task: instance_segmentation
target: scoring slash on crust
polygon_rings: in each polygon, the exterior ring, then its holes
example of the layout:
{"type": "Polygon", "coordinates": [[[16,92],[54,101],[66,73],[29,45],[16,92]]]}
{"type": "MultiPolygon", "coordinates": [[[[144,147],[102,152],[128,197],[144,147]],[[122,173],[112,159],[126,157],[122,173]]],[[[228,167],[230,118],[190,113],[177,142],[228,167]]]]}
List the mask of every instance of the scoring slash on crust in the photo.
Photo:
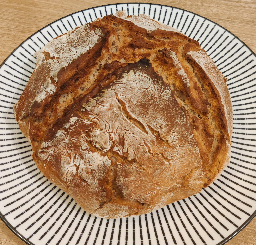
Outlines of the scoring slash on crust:
{"type": "Polygon", "coordinates": [[[200,47],[197,41],[193,40],[170,27],[155,21],[144,15],[138,16],[127,16],[125,12],[118,12],[115,16],[111,15],[87,24],[54,39],[37,53],[37,65],[19,101],[14,107],[16,118],[22,131],[31,143],[33,150],[33,159],[44,175],[74,198],[80,206],[93,215],[108,218],[116,218],[147,213],[171,203],[197,193],[218,177],[222,169],[228,164],[231,144],[232,124],[232,106],[225,79],[214,63],[200,47]]]}

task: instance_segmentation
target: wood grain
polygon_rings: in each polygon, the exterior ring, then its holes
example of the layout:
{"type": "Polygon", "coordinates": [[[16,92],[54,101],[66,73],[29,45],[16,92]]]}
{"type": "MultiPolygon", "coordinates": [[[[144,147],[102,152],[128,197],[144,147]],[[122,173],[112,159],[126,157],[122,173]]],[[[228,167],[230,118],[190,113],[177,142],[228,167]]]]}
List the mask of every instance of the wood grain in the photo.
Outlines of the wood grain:
{"type": "MultiPolygon", "coordinates": [[[[12,51],[31,35],[48,24],[71,13],[92,7],[108,4],[117,3],[112,0],[97,0],[93,1],[85,0],[22,0],[0,0],[0,64],[9,56],[12,51]]],[[[250,0],[174,0],[170,1],[166,0],[151,1],[141,0],[140,2],[148,2],[162,4],[180,8],[196,13],[213,21],[230,31],[242,41],[256,54],[256,31],[255,33],[256,20],[255,16],[256,10],[256,0],[250,0]]],[[[251,222],[251,223],[226,244],[229,245],[256,245],[256,217],[251,222]]],[[[0,220],[0,245],[23,245],[26,244],[22,241],[0,220]]],[[[118,0],[119,3],[128,1],[118,0]]],[[[129,2],[135,2],[137,1],[129,0],[129,2]]]]}

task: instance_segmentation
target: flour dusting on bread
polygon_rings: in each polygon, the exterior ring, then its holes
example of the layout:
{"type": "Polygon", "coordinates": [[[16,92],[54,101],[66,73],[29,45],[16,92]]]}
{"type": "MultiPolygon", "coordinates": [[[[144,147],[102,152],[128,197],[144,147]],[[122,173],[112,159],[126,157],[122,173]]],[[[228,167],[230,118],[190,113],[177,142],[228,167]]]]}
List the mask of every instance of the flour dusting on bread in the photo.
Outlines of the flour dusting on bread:
{"type": "Polygon", "coordinates": [[[194,195],[213,182],[229,162],[231,145],[232,123],[232,106],[225,79],[214,63],[201,48],[198,42],[189,38],[173,28],[151,19],[145,15],[129,16],[121,10],[115,14],[98,19],[54,39],[36,53],[37,63],[34,71],[18,102],[14,107],[15,116],[20,126],[21,130],[31,143],[33,151],[33,159],[38,167],[46,177],[70,195],[83,208],[90,213],[103,218],[117,218],[148,213],[178,200],[194,195]]]}

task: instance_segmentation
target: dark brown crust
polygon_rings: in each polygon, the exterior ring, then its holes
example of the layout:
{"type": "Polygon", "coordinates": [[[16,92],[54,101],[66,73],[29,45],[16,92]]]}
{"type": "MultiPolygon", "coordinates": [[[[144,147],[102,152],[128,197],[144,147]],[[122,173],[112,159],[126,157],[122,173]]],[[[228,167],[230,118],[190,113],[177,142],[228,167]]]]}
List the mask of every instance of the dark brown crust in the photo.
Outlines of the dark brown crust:
{"type": "MultiPolygon", "coordinates": [[[[229,94],[223,77],[211,60],[206,58],[198,43],[178,32],[158,29],[149,31],[136,25],[137,18],[133,21],[121,14],[122,19],[115,16],[107,16],[103,18],[69,33],[67,44],[63,44],[62,37],[58,37],[39,53],[37,66],[19,101],[14,108],[17,120],[23,133],[31,142],[33,150],[33,157],[38,167],[44,175],[69,194],[86,210],[95,215],[110,218],[142,214],[197,193],[204,187],[208,186],[220,173],[229,160],[232,128],[231,112],[232,108],[229,94]],[[116,118],[120,118],[118,123],[134,134],[134,148],[127,148],[129,138],[125,132],[103,131],[108,123],[109,130],[116,126],[110,117],[108,122],[102,126],[108,112],[116,113],[116,118]],[[59,53],[52,51],[58,45],[62,45],[72,53],[72,50],[87,43],[88,48],[70,61],[66,62],[64,57],[63,66],[57,64],[63,61],[58,57],[59,53]],[[134,97],[133,86],[139,77],[155,90],[152,92],[137,90],[145,99],[134,97]],[[158,113],[165,124],[160,126],[155,124],[158,113]],[[127,95],[123,93],[123,84],[127,84],[127,95]],[[78,37],[77,43],[71,43],[74,37],[78,37]],[[144,113],[154,109],[156,113],[144,113]],[[171,135],[177,137],[172,141],[171,135]],[[182,152],[186,147],[187,153],[182,152]],[[137,104],[132,102],[138,99],[137,104]],[[134,156],[132,150],[137,152],[134,156]],[[163,165],[168,162],[169,166],[163,165]]],[[[138,82],[138,89],[145,86],[138,82]]]]}

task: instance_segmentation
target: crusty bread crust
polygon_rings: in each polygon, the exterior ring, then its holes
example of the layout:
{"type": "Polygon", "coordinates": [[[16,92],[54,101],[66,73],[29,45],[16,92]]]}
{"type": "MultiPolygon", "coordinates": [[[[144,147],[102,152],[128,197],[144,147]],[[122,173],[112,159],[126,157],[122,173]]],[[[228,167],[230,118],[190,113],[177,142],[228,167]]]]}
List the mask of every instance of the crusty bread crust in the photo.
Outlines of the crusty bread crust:
{"type": "Polygon", "coordinates": [[[69,32],[53,40],[37,53],[37,65],[19,101],[14,107],[16,118],[22,131],[31,143],[33,150],[33,159],[44,175],[75,199],[82,208],[94,215],[107,218],[123,217],[147,213],[171,203],[197,193],[212,182],[229,162],[232,130],[232,108],[230,96],[226,84],[226,80],[206,53],[200,47],[198,42],[187,37],[172,28],[159,23],[144,16],[128,16],[123,12],[119,12],[114,16],[107,16],[69,32]]]}

